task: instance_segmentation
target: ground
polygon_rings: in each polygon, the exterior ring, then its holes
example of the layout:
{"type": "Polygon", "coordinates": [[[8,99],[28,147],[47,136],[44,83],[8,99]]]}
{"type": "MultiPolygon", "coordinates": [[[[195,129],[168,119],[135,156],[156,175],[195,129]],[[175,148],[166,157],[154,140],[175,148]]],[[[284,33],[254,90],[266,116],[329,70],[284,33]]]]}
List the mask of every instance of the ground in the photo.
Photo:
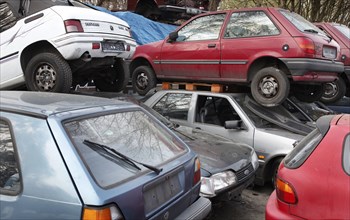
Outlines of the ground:
{"type": "Polygon", "coordinates": [[[265,206],[269,196],[273,190],[272,186],[268,185],[263,187],[261,186],[257,186],[251,187],[243,191],[241,198],[232,201],[218,202],[214,202],[212,205],[212,211],[209,215],[205,220],[222,220],[220,219],[227,220],[261,220],[265,219],[265,206]]]}

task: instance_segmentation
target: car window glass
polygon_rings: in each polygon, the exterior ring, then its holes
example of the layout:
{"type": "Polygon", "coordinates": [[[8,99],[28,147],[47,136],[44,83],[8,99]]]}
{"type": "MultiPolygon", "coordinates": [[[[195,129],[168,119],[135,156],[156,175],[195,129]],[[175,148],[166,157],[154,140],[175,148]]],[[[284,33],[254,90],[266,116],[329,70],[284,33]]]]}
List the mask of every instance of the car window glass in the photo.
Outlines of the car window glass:
{"type": "Polygon", "coordinates": [[[84,144],[83,141],[88,140],[107,146],[139,162],[154,166],[160,166],[186,152],[184,146],[180,144],[172,134],[167,132],[161,125],[155,121],[142,111],[132,111],[130,112],[121,112],[66,122],[64,125],[74,144],[92,175],[101,187],[107,187],[134,177],[145,171],[149,171],[147,168],[140,166],[141,171],[122,160],[112,157],[110,152],[107,152],[102,149],[94,149],[84,144]]]}
{"type": "Polygon", "coordinates": [[[343,163],[343,167],[345,171],[349,176],[350,174],[350,134],[348,134],[345,139],[343,153],[343,159],[342,157],[343,163]]]}
{"type": "Polygon", "coordinates": [[[220,31],[225,18],[226,14],[217,14],[213,15],[209,15],[197,18],[186,25],[178,31],[178,37],[176,41],[188,41],[205,40],[218,39],[219,37],[220,31]]]}
{"type": "Polygon", "coordinates": [[[343,25],[332,25],[337,29],[345,36],[350,40],[350,30],[347,26],[343,25]]]}
{"type": "Polygon", "coordinates": [[[188,114],[189,109],[192,95],[190,94],[185,94],[169,93],[171,94],[167,94],[163,97],[154,105],[153,109],[155,110],[164,116],[175,119],[186,120],[187,120],[188,114]]]}
{"type": "Polygon", "coordinates": [[[307,31],[308,33],[312,33],[319,34],[325,36],[327,35],[322,31],[322,30],[318,28],[313,24],[301,16],[299,14],[284,10],[280,10],[281,14],[288,20],[299,30],[303,32],[307,31]]]}
{"type": "Polygon", "coordinates": [[[250,11],[248,12],[241,12],[233,13],[228,24],[226,28],[224,37],[227,38],[253,37],[258,36],[262,36],[275,35],[279,34],[279,30],[265,13],[261,11],[250,11]]]}
{"type": "Polygon", "coordinates": [[[284,160],[284,164],[287,168],[294,169],[299,167],[302,165],[317,146],[319,144],[323,137],[319,130],[320,129],[314,129],[314,130],[300,141],[290,153],[286,156],[284,160]]]}
{"type": "Polygon", "coordinates": [[[0,33],[6,30],[7,30],[16,24],[16,18],[12,10],[11,9],[9,4],[5,2],[1,2],[3,3],[0,3],[0,33]]]}
{"type": "Polygon", "coordinates": [[[17,159],[11,132],[9,124],[5,120],[0,120],[0,190],[1,194],[17,194],[20,190],[21,184],[19,174],[19,167],[17,161],[17,159]]]}
{"type": "Polygon", "coordinates": [[[199,95],[198,98],[196,112],[196,122],[197,122],[216,125],[223,126],[225,125],[225,121],[238,120],[240,120],[240,118],[232,106],[226,98],[207,96],[199,95]]]}

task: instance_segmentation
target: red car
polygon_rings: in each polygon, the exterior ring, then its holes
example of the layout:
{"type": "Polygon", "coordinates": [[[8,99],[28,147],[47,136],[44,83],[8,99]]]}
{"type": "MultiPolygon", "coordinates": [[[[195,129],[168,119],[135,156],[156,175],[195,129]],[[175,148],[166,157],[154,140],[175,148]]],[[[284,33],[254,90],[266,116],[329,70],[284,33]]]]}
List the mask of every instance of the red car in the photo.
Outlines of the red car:
{"type": "Polygon", "coordinates": [[[345,68],[343,73],[341,73],[339,79],[332,83],[326,83],[325,92],[321,99],[322,102],[327,103],[332,103],[337,101],[345,95],[350,97],[350,31],[349,27],[340,24],[332,23],[315,23],[316,26],[331,36],[340,46],[341,60],[344,64],[345,68]]]}
{"type": "Polygon", "coordinates": [[[350,114],[342,115],[329,115],[319,118],[316,123],[318,127],[307,136],[301,140],[293,150],[288,154],[280,165],[277,175],[276,182],[276,188],[270,196],[266,206],[265,216],[267,220],[274,219],[350,219],[350,114]]]}
{"type": "Polygon", "coordinates": [[[288,96],[291,89],[297,92],[293,94],[303,101],[313,101],[320,98],[323,93],[322,83],[337,80],[337,73],[344,72],[344,65],[340,60],[339,45],[322,31],[299,15],[284,9],[272,8],[249,8],[229,11],[220,11],[201,14],[191,19],[169,35],[165,40],[137,47],[130,66],[134,89],[143,96],[159,82],[170,81],[202,82],[219,83],[229,85],[250,85],[251,92],[255,100],[259,103],[266,106],[274,106],[283,102],[288,96]]]}

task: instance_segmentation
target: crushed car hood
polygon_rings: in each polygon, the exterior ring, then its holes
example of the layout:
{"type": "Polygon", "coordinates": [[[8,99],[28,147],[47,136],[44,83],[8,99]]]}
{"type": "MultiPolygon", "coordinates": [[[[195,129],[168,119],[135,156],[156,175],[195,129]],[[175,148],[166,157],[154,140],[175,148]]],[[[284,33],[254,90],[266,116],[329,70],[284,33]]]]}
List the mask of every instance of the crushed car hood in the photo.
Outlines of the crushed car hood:
{"type": "MultiPolygon", "coordinates": [[[[207,175],[210,175],[230,169],[236,171],[244,167],[250,162],[251,158],[251,153],[253,150],[250,146],[240,143],[236,143],[223,137],[216,135],[211,134],[197,129],[181,126],[175,129],[176,133],[192,148],[199,156],[201,164],[201,168],[208,172],[207,175]]],[[[206,173],[205,171],[202,175],[206,173]]]]}

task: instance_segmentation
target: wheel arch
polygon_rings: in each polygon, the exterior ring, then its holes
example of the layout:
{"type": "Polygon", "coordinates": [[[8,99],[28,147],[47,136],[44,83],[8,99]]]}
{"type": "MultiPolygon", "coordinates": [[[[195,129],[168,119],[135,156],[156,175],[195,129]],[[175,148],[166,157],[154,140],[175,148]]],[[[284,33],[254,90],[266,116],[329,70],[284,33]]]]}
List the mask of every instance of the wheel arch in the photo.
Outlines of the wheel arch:
{"type": "Polygon", "coordinates": [[[251,82],[254,75],[257,72],[261,69],[267,67],[275,67],[281,70],[286,74],[287,74],[287,77],[290,78],[291,74],[289,70],[285,64],[284,63],[284,62],[279,59],[275,57],[269,56],[263,56],[265,57],[260,57],[254,60],[250,65],[248,71],[247,81],[250,82],[251,82]]]}
{"type": "Polygon", "coordinates": [[[283,160],[283,159],[286,155],[281,154],[279,155],[275,155],[269,159],[264,167],[263,178],[264,176],[264,182],[265,182],[271,179],[272,172],[271,168],[272,169],[275,162],[280,159],[283,160]]]}
{"type": "Polygon", "coordinates": [[[148,66],[154,70],[154,69],[150,62],[146,58],[142,57],[139,57],[135,59],[130,63],[129,70],[130,74],[132,75],[133,72],[137,67],[142,66],[148,66]]]}
{"type": "Polygon", "coordinates": [[[47,41],[39,41],[37,42],[36,42],[27,46],[27,47],[22,50],[21,55],[20,61],[23,72],[24,73],[27,66],[27,65],[32,57],[39,53],[44,52],[52,52],[61,55],[57,49],[50,43],[47,41]]]}

